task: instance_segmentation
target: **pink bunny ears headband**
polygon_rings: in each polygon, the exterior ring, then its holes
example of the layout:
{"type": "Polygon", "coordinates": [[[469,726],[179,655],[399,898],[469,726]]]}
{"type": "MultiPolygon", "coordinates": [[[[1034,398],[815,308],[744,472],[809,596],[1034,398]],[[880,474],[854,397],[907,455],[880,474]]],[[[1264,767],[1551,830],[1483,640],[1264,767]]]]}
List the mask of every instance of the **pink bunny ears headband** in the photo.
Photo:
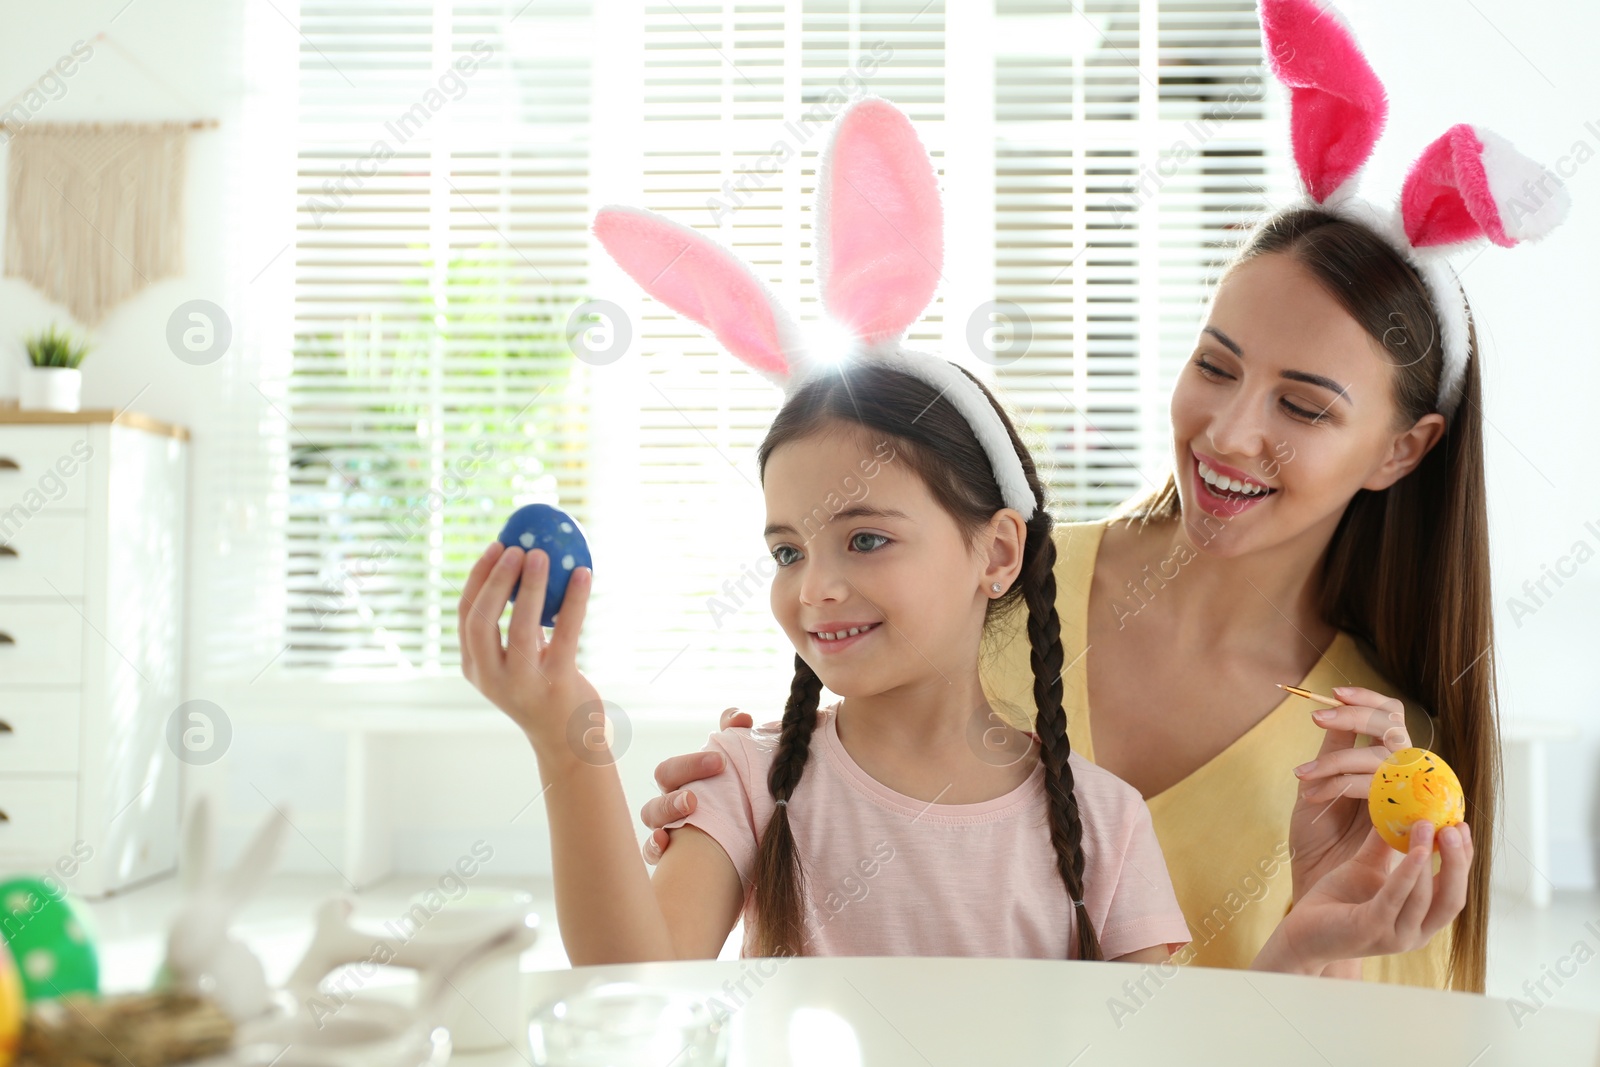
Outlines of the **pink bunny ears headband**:
{"type": "MultiPolygon", "coordinates": [[[[1035,510],[1034,497],[1004,424],[983,391],[951,361],[903,348],[901,336],[930,303],[940,278],[943,252],[943,214],[935,171],[907,116],[885,100],[868,96],[851,105],[837,119],[818,165],[814,226],[818,287],[824,311],[855,339],[848,359],[871,359],[920,378],[948,397],[969,423],[989,459],[1005,503],[1029,521],[1035,510]]],[[[831,360],[813,358],[790,316],[747,264],[710,238],[649,211],[623,206],[608,206],[597,212],[593,232],[614,260],[654,298],[707,329],[730,353],[790,393],[813,375],[835,366],[831,360]]]]}
{"type": "Polygon", "coordinates": [[[1466,124],[1455,125],[1424,149],[1407,172],[1398,202],[1387,211],[1355,195],[1360,171],[1370,157],[1388,116],[1384,89],[1337,12],[1313,0],[1260,0],[1259,13],[1268,65],[1290,90],[1292,148],[1306,201],[1373,228],[1411,263],[1425,282],[1441,324],[1443,365],[1437,409],[1449,419],[1458,405],[1468,357],[1468,313],[1464,295],[1446,257],[1485,238],[1504,248],[1541,238],[1566,218],[1571,199],[1558,179],[1493,132],[1466,124]]]}

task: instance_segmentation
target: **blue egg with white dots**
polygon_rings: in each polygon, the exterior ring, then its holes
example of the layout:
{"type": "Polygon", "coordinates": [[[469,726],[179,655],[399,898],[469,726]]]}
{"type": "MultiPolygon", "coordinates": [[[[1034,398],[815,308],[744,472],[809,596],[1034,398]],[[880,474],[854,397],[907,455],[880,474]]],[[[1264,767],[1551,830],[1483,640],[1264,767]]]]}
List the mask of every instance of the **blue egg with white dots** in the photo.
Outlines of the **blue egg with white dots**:
{"type": "MultiPolygon", "coordinates": [[[[532,504],[520,508],[511,515],[497,540],[508,547],[516,546],[526,552],[538,549],[548,554],[550,564],[541,621],[544,626],[553,626],[573,571],[580,566],[592,569],[591,555],[581,527],[572,517],[559,509],[545,504],[532,504]]],[[[521,578],[513,587],[510,599],[515,602],[521,578]]]]}

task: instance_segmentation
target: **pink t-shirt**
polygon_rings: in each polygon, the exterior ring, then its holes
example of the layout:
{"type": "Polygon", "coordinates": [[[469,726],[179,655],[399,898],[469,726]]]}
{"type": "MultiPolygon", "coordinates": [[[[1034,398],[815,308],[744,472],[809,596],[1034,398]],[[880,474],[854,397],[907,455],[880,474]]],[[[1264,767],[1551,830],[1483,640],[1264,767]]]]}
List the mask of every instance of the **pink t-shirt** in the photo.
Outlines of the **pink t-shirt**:
{"type": "MultiPolygon", "coordinates": [[[[837,704],[821,709],[803,776],[788,807],[805,876],[808,953],[821,955],[1074,958],[1076,953],[1075,917],[1051,845],[1042,762],[1025,782],[1003,796],[973,804],[931,804],[897,793],[872,778],[853,761],[837,737],[837,704]]],[[[1175,952],[1190,940],[1144,799],[1132,786],[1074,753],[1070,758],[1084,833],[1086,906],[1107,959],[1156,945],[1175,952]]],[[[711,735],[705,751],[721,750],[730,771],[693,784],[697,811],[666,824],[670,830],[691,823],[716,840],[729,856],[746,888],[744,956],[752,953],[754,897],[749,891],[759,835],[776,809],[766,779],[777,748],[778,724],[728,729],[711,735]]]]}

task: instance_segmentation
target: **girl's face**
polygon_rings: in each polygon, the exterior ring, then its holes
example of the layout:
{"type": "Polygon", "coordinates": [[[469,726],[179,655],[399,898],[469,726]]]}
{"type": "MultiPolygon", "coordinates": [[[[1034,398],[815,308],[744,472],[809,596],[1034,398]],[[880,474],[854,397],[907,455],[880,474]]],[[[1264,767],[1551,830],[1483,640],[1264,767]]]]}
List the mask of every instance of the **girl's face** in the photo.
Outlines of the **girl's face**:
{"type": "Polygon", "coordinates": [[[987,578],[988,553],[969,552],[953,519],[934,499],[923,482],[886,439],[876,442],[863,433],[814,435],[780,445],[769,457],[764,473],[767,525],[765,539],[777,565],[771,587],[772,612],[797,650],[830,690],[842,697],[875,695],[906,685],[955,676],[956,664],[974,670],[989,581],[1012,582],[1003,568],[987,578]]]}
{"type": "MultiPolygon", "coordinates": [[[[1443,416],[1429,413],[1413,426],[1402,426],[1393,393],[1396,358],[1364,330],[1296,259],[1274,252],[1242,263],[1220,284],[1191,359],[1178,376],[1171,403],[1177,483],[1186,530],[1197,549],[1228,558],[1302,539],[1324,544],[1358,489],[1384,489],[1414,468],[1443,430],[1443,416]]],[[[1421,354],[1432,338],[1405,338],[1421,354]]]]}

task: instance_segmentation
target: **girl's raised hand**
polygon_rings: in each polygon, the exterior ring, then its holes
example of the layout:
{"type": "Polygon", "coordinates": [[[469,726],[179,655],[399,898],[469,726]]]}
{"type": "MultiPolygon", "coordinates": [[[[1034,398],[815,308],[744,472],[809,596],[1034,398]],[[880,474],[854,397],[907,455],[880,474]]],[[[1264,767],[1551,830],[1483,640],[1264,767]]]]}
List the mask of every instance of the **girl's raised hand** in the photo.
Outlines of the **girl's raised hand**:
{"type": "Polygon", "coordinates": [[[1354,855],[1313,884],[1290,910],[1266,944],[1252,967],[1318,975],[1328,963],[1415,950],[1423,946],[1461,911],[1466,901],[1469,872],[1474,852],[1469,826],[1465,823],[1439,831],[1440,870],[1433,873],[1434,827],[1425,819],[1411,828],[1408,852],[1395,863],[1395,852],[1372,827],[1354,855]]]}
{"type": "Polygon", "coordinates": [[[566,745],[569,726],[574,717],[600,711],[600,695],[576,668],[576,652],[592,582],[592,570],[580,566],[572,574],[551,636],[547,641],[540,617],[545,598],[549,557],[543,550],[528,551],[493,543],[473,566],[458,605],[463,673],[468,680],[524,730],[540,755],[566,745]],[[521,584],[504,646],[501,637],[499,622],[519,575],[521,584]]]}
{"type": "MultiPolygon", "coordinates": [[[[1313,721],[1325,730],[1324,742],[1314,761],[1295,769],[1301,784],[1291,819],[1290,842],[1292,853],[1292,898],[1296,900],[1321,878],[1358,854],[1372,829],[1367,800],[1374,772],[1391,753],[1412,746],[1402,702],[1362,687],[1337,687],[1332,695],[1347,702],[1345,706],[1319,709],[1311,713],[1313,721]],[[1372,738],[1372,744],[1359,747],[1355,743],[1359,734],[1372,738]]],[[[1422,738],[1424,748],[1432,738],[1422,738]]]]}

